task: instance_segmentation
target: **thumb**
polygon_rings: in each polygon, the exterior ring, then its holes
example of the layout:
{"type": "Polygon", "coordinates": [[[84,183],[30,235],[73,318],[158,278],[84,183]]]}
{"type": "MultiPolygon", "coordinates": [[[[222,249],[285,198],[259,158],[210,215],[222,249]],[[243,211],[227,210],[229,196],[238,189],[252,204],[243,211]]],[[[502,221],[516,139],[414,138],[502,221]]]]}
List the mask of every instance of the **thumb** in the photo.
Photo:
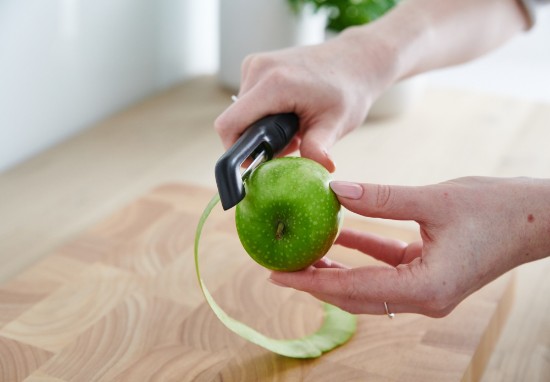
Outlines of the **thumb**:
{"type": "Polygon", "coordinates": [[[332,181],[330,185],[332,189],[337,195],[341,204],[349,210],[364,216],[390,219],[397,220],[413,220],[420,221],[425,220],[430,211],[432,205],[434,204],[433,195],[429,195],[429,192],[426,187],[415,187],[384,185],[366,184],[337,181],[332,181]]]}

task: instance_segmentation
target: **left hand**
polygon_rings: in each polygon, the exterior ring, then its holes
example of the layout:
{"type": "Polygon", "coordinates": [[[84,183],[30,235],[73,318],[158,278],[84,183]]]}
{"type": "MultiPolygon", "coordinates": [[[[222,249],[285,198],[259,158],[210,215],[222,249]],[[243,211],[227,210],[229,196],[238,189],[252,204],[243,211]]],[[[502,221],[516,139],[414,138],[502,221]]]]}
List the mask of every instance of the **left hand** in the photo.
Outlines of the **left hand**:
{"type": "Polygon", "coordinates": [[[335,244],[361,251],[388,264],[388,266],[369,266],[350,269],[341,264],[324,259],[302,271],[290,273],[272,272],[271,279],[274,283],[308,292],[318,298],[353,313],[385,314],[384,301],[393,313],[411,312],[434,317],[444,317],[469,295],[516,266],[550,255],[550,181],[524,178],[507,179],[468,177],[424,187],[387,186],[341,182],[332,182],[331,186],[344,207],[365,216],[401,220],[415,220],[419,224],[421,241],[409,244],[396,240],[379,237],[369,233],[343,229],[335,244]]]}

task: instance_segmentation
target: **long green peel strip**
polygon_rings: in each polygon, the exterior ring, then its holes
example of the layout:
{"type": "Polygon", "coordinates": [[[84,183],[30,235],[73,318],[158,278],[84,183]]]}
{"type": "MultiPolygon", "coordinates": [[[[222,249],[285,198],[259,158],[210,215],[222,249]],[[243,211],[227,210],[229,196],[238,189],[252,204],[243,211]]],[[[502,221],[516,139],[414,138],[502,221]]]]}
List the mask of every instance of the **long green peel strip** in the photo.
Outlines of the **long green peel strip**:
{"type": "Polygon", "coordinates": [[[347,342],[356,331],[356,317],[332,305],[324,303],[324,317],[321,327],[312,334],[296,339],[281,340],[268,337],[239,321],[229,316],[215,301],[205,285],[200,275],[198,252],[201,233],[205,222],[213,209],[219,201],[219,196],[217,193],[208,204],[199,221],[196,232],[194,246],[194,256],[196,272],[199,283],[206,300],[215,314],[224,325],[233,332],[251,342],[275,353],[292,358],[315,358],[332,349],[347,342]]]}

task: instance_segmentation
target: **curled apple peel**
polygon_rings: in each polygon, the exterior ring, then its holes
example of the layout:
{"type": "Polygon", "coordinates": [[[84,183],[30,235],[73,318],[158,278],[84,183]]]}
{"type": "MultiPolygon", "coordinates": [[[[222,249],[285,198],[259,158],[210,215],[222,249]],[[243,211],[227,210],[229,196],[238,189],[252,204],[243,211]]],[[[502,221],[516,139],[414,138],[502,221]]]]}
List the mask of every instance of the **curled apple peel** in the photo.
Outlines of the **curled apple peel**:
{"type": "Polygon", "coordinates": [[[210,213],[220,200],[217,193],[207,205],[199,221],[195,235],[194,248],[194,257],[196,273],[201,290],[207,302],[216,316],[227,328],[243,338],[253,343],[277,354],[293,358],[315,358],[345,343],[352,337],[356,330],[356,317],[330,304],[323,303],[324,313],[323,321],[319,329],[310,335],[295,339],[279,339],[271,338],[261,333],[228,315],[216,302],[208,290],[200,274],[199,259],[199,245],[203,227],[210,213]]]}

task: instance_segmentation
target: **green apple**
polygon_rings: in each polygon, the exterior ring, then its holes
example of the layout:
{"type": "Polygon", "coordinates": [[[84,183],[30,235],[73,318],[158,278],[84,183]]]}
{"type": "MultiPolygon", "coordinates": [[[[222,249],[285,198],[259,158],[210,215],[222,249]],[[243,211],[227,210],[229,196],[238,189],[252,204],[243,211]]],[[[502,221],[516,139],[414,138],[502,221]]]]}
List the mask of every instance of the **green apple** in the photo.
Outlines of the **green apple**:
{"type": "Polygon", "coordinates": [[[244,249],[257,263],[271,270],[284,271],[296,271],[307,267],[323,257],[331,247],[338,233],[342,217],[341,206],[336,196],[329,186],[330,174],[326,169],[316,162],[305,158],[295,157],[284,157],[265,162],[256,168],[245,181],[246,197],[237,205],[235,217],[238,234],[244,249]]]}

